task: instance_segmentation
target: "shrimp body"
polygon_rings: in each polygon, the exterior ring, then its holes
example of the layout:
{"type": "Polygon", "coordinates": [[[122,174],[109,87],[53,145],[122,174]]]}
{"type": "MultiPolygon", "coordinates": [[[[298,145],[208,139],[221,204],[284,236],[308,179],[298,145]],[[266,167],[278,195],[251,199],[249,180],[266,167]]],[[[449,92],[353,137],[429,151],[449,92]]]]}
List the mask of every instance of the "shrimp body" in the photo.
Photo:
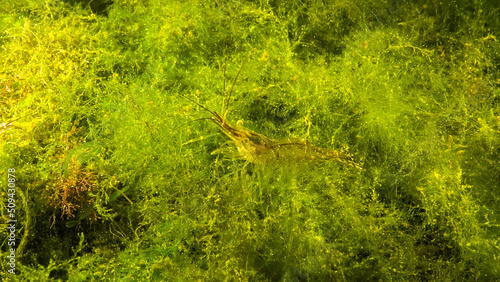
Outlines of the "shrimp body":
{"type": "Polygon", "coordinates": [[[282,140],[276,140],[255,132],[243,127],[243,122],[238,121],[236,128],[230,125],[225,119],[215,112],[212,112],[213,116],[211,119],[219,128],[234,144],[237,150],[236,157],[252,163],[261,165],[272,164],[281,164],[305,162],[326,161],[332,160],[357,169],[362,169],[362,167],[356,163],[351,155],[336,150],[321,148],[317,147],[305,139],[301,138],[290,138],[282,140]]]}

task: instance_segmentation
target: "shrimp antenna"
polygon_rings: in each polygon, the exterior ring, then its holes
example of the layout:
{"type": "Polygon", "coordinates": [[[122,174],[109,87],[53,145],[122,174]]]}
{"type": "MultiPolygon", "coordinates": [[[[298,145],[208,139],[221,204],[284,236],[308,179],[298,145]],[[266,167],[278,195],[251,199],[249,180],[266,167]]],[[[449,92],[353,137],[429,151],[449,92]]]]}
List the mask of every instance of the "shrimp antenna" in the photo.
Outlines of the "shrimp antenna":
{"type": "Polygon", "coordinates": [[[192,120],[191,120],[187,122],[180,125],[179,127],[183,127],[188,124],[202,120],[211,120],[211,118],[200,118],[192,120]]]}
{"type": "MultiPolygon", "coordinates": [[[[184,98],[185,98],[193,103],[199,107],[205,110],[215,116],[219,116],[216,113],[199,103],[193,99],[181,94],[177,94],[179,95],[184,98]]],[[[209,118],[201,118],[204,119],[211,119],[209,118]]]]}
{"type": "MultiPolygon", "coordinates": [[[[225,104],[225,109],[224,111],[224,106],[223,104],[223,109],[221,113],[224,121],[227,113],[231,97],[232,91],[233,93],[234,86],[243,68],[246,63],[250,59],[251,53],[250,53],[247,58],[242,64],[239,69],[234,79],[230,89],[226,105],[225,104]]],[[[225,90],[225,73],[226,65],[224,68],[224,92],[225,90]]]]}
{"type": "Polygon", "coordinates": [[[225,48],[224,50],[224,60],[223,77],[223,102],[221,110],[221,114],[224,114],[224,109],[226,93],[225,85],[226,83],[226,74],[227,58],[225,48]]]}

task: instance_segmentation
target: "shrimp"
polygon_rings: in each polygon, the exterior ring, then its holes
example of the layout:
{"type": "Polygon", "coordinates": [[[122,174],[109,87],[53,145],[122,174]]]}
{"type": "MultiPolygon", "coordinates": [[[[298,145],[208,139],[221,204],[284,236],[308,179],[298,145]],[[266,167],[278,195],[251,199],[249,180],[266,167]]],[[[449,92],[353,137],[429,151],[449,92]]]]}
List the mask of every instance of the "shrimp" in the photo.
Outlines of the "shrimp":
{"type": "MultiPolygon", "coordinates": [[[[243,63],[238,72],[234,80],[228,95],[227,102],[223,103],[221,115],[216,112],[211,110],[188,97],[184,96],[186,98],[208,112],[212,115],[209,119],[217,125],[217,126],[230,140],[229,142],[234,144],[236,151],[235,157],[257,165],[282,165],[308,162],[331,161],[335,161],[339,163],[356,169],[363,170],[361,166],[354,161],[352,155],[336,150],[317,147],[307,140],[302,138],[289,138],[282,140],[277,140],[255,132],[244,127],[241,119],[236,123],[236,127],[231,125],[226,119],[226,115],[233,87],[245,63],[243,63]]],[[[212,154],[221,152],[221,148],[213,152],[212,154]]]]}
{"type": "Polygon", "coordinates": [[[214,112],[214,116],[210,118],[219,128],[234,144],[237,150],[237,157],[242,159],[248,162],[260,165],[277,164],[281,165],[290,163],[328,161],[332,160],[345,165],[358,169],[363,169],[360,165],[355,162],[352,156],[343,152],[335,150],[322,148],[317,147],[307,140],[302,138],[289,138],[282,140],[273,139],[243,127],[243,122],[240,120],[235,128],[219,115],[214,112]]]}

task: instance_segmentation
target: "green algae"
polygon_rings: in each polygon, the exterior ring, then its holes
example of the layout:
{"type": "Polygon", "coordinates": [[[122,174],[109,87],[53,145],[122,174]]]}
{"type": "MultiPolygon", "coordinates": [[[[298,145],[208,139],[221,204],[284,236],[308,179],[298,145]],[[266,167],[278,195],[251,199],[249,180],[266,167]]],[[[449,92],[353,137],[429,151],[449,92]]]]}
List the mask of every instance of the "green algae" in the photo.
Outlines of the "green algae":
{"type": "MultiPolygon", "coordinates": [[[[226,280],[263,281],[365,281],[494,280],[500,278],[499,206],[500,86],[500,7],[493,1],[305,1],[220,1],[212,3],[196,1],[165,1],[80,1],[7,1],[0,9],[0,96],[0,147],[1,187],[7,187],[7,168],[15,167],[20,192],[16,199],[18,212],[16,277],[10,276],[5,259],[0,266],[2,277],[23,280],[95,280],[212,281],[226,280]],[[249,129],[274,139],[305,138],[319,147],[348,151],[363,163],[364,171],[348,169],[336,163],[275,167],[254,167],[223,153],[227,140],[210,121],[200,120],[211,116],[183,96],[219,113],[229,86],[250,54],[233,91],[227,118],[233,124],[242,119],[249,129]]],[[[2,223],[0,227],[2,259],[7,256],[7,188],[1,190],[2,223]]]]}

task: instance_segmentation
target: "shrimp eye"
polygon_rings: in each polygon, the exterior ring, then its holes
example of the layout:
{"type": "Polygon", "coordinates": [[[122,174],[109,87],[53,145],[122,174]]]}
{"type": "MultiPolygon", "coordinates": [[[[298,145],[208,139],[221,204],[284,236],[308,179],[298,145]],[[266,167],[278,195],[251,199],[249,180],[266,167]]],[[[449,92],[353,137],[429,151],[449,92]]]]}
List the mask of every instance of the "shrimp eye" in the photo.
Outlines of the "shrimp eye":
{"type": "Polygon", "coordinates": [[[240,130],[243,128],[243,121],[242,120],[238,120],[236,124],[236,125],[239,131],[240,130]]]}

